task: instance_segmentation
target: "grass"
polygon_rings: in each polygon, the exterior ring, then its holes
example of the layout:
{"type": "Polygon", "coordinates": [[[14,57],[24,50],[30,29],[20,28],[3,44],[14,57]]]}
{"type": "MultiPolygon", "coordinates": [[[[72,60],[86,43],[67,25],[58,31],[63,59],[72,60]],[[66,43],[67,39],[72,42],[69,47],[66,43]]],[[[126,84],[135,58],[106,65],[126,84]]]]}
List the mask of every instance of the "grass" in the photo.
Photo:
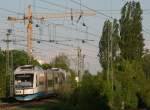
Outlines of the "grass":
{"type": "Polygon", "coordinates": [[[17,101],[13,98],[1,98],[0,101],[0,103],[15,103],[17,101]]]}
{"type": "MultiPolygon", "coordinates": [[[[78,109],[74,109],[74,107],[64,102],[58,101],[54,102],[50,101],[46,101],[48,102],[45,102],[38,104],[33,103],[32,105],[32,101],[30,104],[27,104],[23,105],[10,108],[7,109],[10,110],[76,110],[78,109]]],[[[16,103],[16,100],[13,98],[7,98],[9,99],[4,98],[2,99],[0,99],[0,103],[12,103],[10,104],[15,103],[16,103]]]]}
{"type": "Polygon", "coordinates": [[[46,102],[42,104],[37,104],[31,105],[33,104],[27,105],[22,105],[24,106],[15,107],[8,110],[75,110],[75,108],[70,105],[66,104],[62,102],[54,103],[48,102],[46,102]]]}

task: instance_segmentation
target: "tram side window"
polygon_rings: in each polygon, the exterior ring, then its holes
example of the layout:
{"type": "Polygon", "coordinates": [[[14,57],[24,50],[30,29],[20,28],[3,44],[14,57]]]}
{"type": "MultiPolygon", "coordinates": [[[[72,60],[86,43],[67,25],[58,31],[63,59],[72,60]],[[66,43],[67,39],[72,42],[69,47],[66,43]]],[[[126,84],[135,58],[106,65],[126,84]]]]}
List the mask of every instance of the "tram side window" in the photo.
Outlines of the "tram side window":
{"type": "Polygon", "coordinates": [[[59,83],[58,82],[58,77],[54,77],[56,78],[53,80],[55,80],[55,84],[59,83]]]}
{"type": "Polygon", "coordinates": [[[53,86],[53,80],[49,79],[48,80],[48,86],[51,87],[53,86]]]}
{"type": "Polygon", "coordinates": [[[40,77],[39,78],[39,85],[42,86],[44,85],[44,77],[42,76],[40,77]]]}

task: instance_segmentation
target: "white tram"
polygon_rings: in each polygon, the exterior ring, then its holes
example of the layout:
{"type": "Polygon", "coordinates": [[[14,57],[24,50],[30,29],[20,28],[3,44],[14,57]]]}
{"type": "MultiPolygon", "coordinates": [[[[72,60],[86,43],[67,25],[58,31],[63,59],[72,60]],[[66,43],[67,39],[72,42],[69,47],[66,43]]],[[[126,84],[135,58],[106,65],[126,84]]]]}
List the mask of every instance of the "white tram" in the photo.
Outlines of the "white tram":
{"type": "Polygon", "coordinates": [[[27,101],[37,99],[44,97],[45,97],[56,94],[60,91],[64,84],[66,79],[66,72],[61,69],[55,68],[50,69],[46,70],[44,70],[40,67],[31,65],[24,65],[26,66],[21,66],[16,69],[14,73],[14,83],[15,99],[21,101],[27,101]]]}

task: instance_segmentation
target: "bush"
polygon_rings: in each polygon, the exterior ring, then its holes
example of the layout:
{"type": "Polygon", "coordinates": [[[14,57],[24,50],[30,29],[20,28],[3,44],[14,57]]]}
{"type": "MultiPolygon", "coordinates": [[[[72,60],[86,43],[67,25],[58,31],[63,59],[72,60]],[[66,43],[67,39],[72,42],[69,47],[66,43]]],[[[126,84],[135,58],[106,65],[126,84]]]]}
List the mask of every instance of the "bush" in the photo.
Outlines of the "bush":
{"type": "Polygon", "coordinates": [[[79,83],[79,87],[75,89],[75,90],[71,96],[70,99],[70,103],[76,107],[80,109],[78,110],[109,110],[109,108],[107,104],[108,104],[107,96],[103,94],[102,89],[104,88],[100,88],[103,86],[101,86],[101,82],[98,81],[98,78],[89,74],[85,74],[83,77],[83,78],[80,84],[79,83]]]}

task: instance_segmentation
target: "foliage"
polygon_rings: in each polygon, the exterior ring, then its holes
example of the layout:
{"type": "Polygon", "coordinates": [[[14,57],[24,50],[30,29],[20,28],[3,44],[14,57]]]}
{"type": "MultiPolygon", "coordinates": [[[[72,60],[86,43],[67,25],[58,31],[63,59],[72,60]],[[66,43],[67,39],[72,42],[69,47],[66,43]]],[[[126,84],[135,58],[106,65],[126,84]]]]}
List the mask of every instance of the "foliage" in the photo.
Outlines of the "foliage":
{"type": "Polygon", "coordinates": [[[142,12],[141,7],[139,2],[131,1],[129,2],[127,2],[122,9],[120,23],[120,33],[121,39],[120,43],[121,55],[122,58],[130,60],[135,60],[141,58],[141,57],[143,54],[143,48],[144,46],[142,30],[142,12]]]}
{"type": "Polygon", "coordinates": [[[51,63],[52,67],[61,68],[65,70],[69,70],[69,61],[68,57],[64,54],[59,54],[61,55],[56,56],[52,62],[51,63]]]}
{"type": "Polygon", "coordinates": [[[59,99],[60,99],[64,102],[70,103],[68,102],[71,94],[73,93],[77,86],[77,83],[75,79],[76,75],[76,72],[70,68],[69,61],[68,57],[64,54],[59,54],[61,55],[56,56],[50,64],[43,64],[42,67],[46,69],[49,68],[59,68],[64,69],[67,73],[67,80],[63,86],[59,95],[59,99]]]}
{"type": "Polygon", "coordinates": [[[142,98],[141,96],[142,100],[146,106],[150,107],[150,84],[149,86],[150,80],[150,69],[149,71],[150,65],[150,54],[145,54],[142,58],[142,68],[143,68],[146,79],[145,83],[143,87],[142,98]]]}
{"type": "Polygon", "coordinates": [[[114,77],[113,82],[113,90],[111,84],[108,84],[108,82],[104,77],[106,73],[103,70],[103,72],[98,74],[98,76],[95,76],[100,80],[94,80],[100,82],[102,90],[101,93],[105,94],[108,100],[108,104],[111,109],[115,110],[119,110],[124,108],[129,109],[134,109],[138,107],[141,107],[141,102],[144,103],[148,103],[149,99],[145,97],[146,96],[148,96],[148,93],[146,93],[146,88],[150,87],[145,85],[148,85],[146,80],[145,77],[144,72],[142,68],[142,65],[137,61],[119,60],[114,63],[113,68],[114,77]],[[144,97],[142,94],[144,94],[146,95],[144,97]],[[144,85],[146,86],[144,88],[143,84],[144,85]]]}
{"type": "Polygon", "coordinates": [[[112,60],[115,60],[116,58],[119,54],[119,44],[120,40],[119,31],[119,25],[116,19],[113,22],[113,23],[108,20],[105,21],[102,34],[99,44],[99,52],[100,62],[105,72],[106,69],[107,71],[109,61],[111,60],[111,50],[112,52],[112,60]]]}
{"type": "Polygon", "coordinates": [[[71,103],[69,102],[70,98],[71,95],[77,87],[77,83],[75,79],[76,75],[75,71],[74,71],[71,69],[69,69],[68,73],[69,71],[69,75],[67,76],[67,80],[63,86],[63,87],[60,93],[60,99],[64,102],[71,103]]]}
{"type": "Polygon", "coordinates": [[[145,75],[147,79],[150,79],[150,54],[145,54],[142,59],[142,67],[144,71],[145,75]]]}
{"type": "MultiPolygon", "coordinates": [[[[123,69],[119,70],[121,69],[115,69],[117,70],[116,73],[117,73],[116,76],[117,81],[122,85],[119,85],[119,89],[121,86],[120,96],[121,94],[122,98],[121,100],[124,101],[125,105],[125,107],[134,108],[136,108],[138,104],[138,99],[137,94],[141,94],[143,89],[143,85],[145,82],[145,78],[144,73],[142,69],[142,66],[138,63],[140,62],[134,61],[129,61],[123,60],[125,61],[120,62],[119,66],[121,67],[118,67],[123,69]]],[[[117,85],[116,86],[117,88],[117,85]]]]}
{"type": "Polygon", "coordinates": [[[110,54],[110,38],[111,30],[112,26],[110,25],[112,25],[110,21],[108,20],[106,20],[104,24],[102,35],[99,43],[99,52],[100,62],[104,70],[107,70],[107,65],[109,62],[108,61],[109,57],[108,57],[110,54]]]}
{"type": "Polygon", "coordinates": [[[35,61],[33,57],[32,56],[31,61],[29,64],[29,57],[25,51],[14,50],[12,51],[13,57],[13,65],[14,69],[18,67],[18,66],[30,64],[34,65],[39,65],[39,63],[38,63],[36,59],[35,61]]]}
{"type": "MultiPolygon", "coordinates": [[[[150,63],[150,54],[143,55],[143,46],[144,48],[142,29],[142,12],[141,7],[139,2],[131,1],[125,4],[122,9],[121,14],[120,24],[119,26],[117,19],[112,22],[108,20],[105,21],[101,38],[99,44],[99,52],[100,62],[102,66],[104,71],[95,76],[91,75],[88,71],[86,71],[81,82],[77,83],[75,79],[76,74],[75,71],[71,70],[69,66],[69,60],[67,56],[63,54],[58,56],[49,64],[43,64],[42,67],[46,69],[53,67],[65,69],[67,71],[71,73],[68,77],[68,81],[61,92],[63,97],[62,96],[63,103],[57,106],[54,106],[53,109],[84,110],[107,110],[114,109],[112,110],[129,109],[135,109],[142,106],[146,107],[146,106],[150,107],[150,84],[149,86],[150,81],[149,77],[150,73],[149,67],[150,63]],[[105,78],[106,72],[108,69],[108,65],[113,62],[113,69],[109,71],[114,73],[113,79],[109,79],[114,82],[110,84],[105,78]],[[112,58],[112,62],[108,61],[112,58]],[[110,52],[112,48],[112,53],[110,52]]],[[[5,61],[6,59],[4,51],[0,51],[0,62],[1,60],[0,67],[1,71],[0,74],[0,97],[5,96],[7,88],[6,87],[6,79],[8,78],[5,73],[6,73],[5,66],[5,61]]],[[[29,58],[25,51],[21,51],[13,50],[13,58],[14,70],[18,66],[28,64],[29,58]]],[[[32,59],[32,64],[38,64],[37,61],[32,59]]],[[[46,109],[49,109],[48,104],[46,109]]]]}
{"type": "Polygon", "coordinates": [[[47,69],[53,68],[52,67],[52,65],[50,64],[44,63],[46,64],[42,64],[41,67],[46,70],[47,69]]]}
{"type": "Polygon", "coordinates": [[[119,24],[115,18],[113,22],[112,36],[112,59],[115,60],[119,55],[120,48],[119,45],[120,40],[120,36],[119,33],[120,35],[119,30],[119,24]]]}
{"type": "Polygon", "coordinates": [[[6,88],[6,81],[5,83],[6,78],[5,71],[6,73],[5,66],[5,57],[4,52],[0,51],[0,71],[1,69],[0,74],[0,97],[4,97],[6,94],[6,90],[5,92],[6,88]]]}
{"type": "Polygon", "coordinates": [[[73,90],[77,87],[77,83],[75,79],[76,75],[76,72],[71,69],[68,71],[70,72],[69,81],[70,87],[72,92],[73,91],[75,91],[73,90]]]}
{"type": "Polygon", "coordinates": [[[69,61],[68,57],[64,54],[63,53],[55,57],[52,61],[52,62],[49,63],[51,64],[44,64],[40,65],[42,66],[42,68],[46,69],[51,68],[55,67],[53,68],[59,68],[63,69],[67,71],[71,70],[69,66],[69,61]]]}
{"type": "Polygon", "coordinates": [[[98,77],[90,75],[92,74],[85,73],[83,76],[83,78],[79,86],[78,86],[70,97],[70,103],[72,104],[80,110],[93,110],[91,109],[98,110],[109,110],[107,97],[108,96],[104,95],[102,91],[103,90],[102,86],[103,87],[101,83],[102,83],[98,78],[98,77]]]}
{"type": "Polygon", "coordinates": [[[143,87],[143,91],[141,97],[142,102],[143,100],[142,104],[143,102],[146,107],[149,107],[150,110],[150,84],[149,86],[150,80],[149,80],[147,81],[146,82],[143,87]]]}
{"type": "MultiPolygon", "coordinates": [[[[103,91],[101,92],[107,96],[109,104],[110,107],[115,110],[119,110],[124,108],[136,108],[141,106],[141,102],[144,105],[149,105],[149,89],[150,91],[148,84],[149,80],[146,80],[145,73],[147,77],[148,76],[150,72],[149,71],[149,55],[145,55],[142,59],[143,53],[144,42],[142,31],[142,12],[141,7],[139,2],[132,1],[128,1],[123,7],[121,13],[120,26],[117,22],[117,20],[114,20],[113,24],[112,37],[112,44],[110,43],[111,39],[111,33],[112,23],[108,20],[105,21],[101,38],[99,44],[99,52],[100,62],[102,66],[104,71],[101,73],[102,75],[98,74],[102,79],[103,91]],[[109,84],[105,77],[107,73],[106,72],[111,62],[113,62],[113,68],[108,71],[112,74],[112,70],[114,74],[113,79],[113,83],[109,84]],[[112,51],[112,53],[111,53],[110,48],[111,50],[111,45],[113,46],[112,51]],[[110,63],[110,61],[111,55],[112,54],[112,58],[110,63]],[[145,87],[142,86],[145,85],[145,87]]],[[[109,81],[112,81],[111,77],[109,81]]]]}
{"type": "MultiPolygon", "coordinates": [[[[28,63],[29,61],[29,57],[25,51],[13,50],[8,52],[10,53],[10,56],[9,58],[10,64],[9,68],[10,66],[9,70],[8,68],[9,72],[8,74],[7,72],[6,74],[6,51],[0,51],[0,70],[1,68],[0,75],[0,97],[4,97],[9,96],[9,87],[10,81],[9,83],[10,74],[9,73],[11,72],[15,71],[13,70],[16,69],[18,66],[30,64],[28,63]]],[[[35,60],[32,57],[31,61],[31,64],[35,65],[39,65],[39,63],[35,60]]]]}

